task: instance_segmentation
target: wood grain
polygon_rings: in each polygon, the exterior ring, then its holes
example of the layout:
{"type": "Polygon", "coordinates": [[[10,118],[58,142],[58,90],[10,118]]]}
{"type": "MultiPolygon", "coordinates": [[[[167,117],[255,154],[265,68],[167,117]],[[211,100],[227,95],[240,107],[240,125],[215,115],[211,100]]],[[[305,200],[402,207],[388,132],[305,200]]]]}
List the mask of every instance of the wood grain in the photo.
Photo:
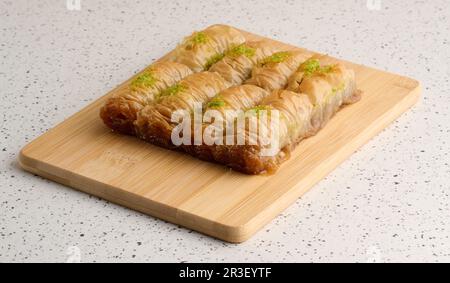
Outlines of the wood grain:
{"type": "MultiPolygon", "coordinates": [[[[223,166],[201,161],[181,153],[162,149],[134,138],[113,133],[99,119],[99,109],[107,97],[120,89],[125,83],[96,101],[24,147],[20,153],[19,162],[25,170],[85,192],[142,212],[201,232],[229,242],[243,242],[276,216],[347,158],[356,150],[416,103],[421,93],[420,83],[412,79],[329,57],[331,61],[340,61],[355,70],[358,86],[365,93],[361,101],[342,110],[317,135],[302,142],[274,176],[250,176],[232,171],[223,166]]],[[[262,39],[262,37],[244,32],[248,40],[262,39]]],[[[287,49],[296,48],[278,42],[287,49]]]]}

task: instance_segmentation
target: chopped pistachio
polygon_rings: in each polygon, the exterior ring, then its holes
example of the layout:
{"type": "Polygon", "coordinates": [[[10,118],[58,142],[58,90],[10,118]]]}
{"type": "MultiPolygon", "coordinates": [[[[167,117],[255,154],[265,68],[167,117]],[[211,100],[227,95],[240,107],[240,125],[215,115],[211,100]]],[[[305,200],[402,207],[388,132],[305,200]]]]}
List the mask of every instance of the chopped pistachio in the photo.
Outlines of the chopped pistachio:
{"type": "Polygon", "coordinates": [[[262,64],[263,66],[270,63],[279,63],[283,62],[292,55],[291,54],[291,53],[287,51],[282,51],[284,52],[278,52],[264,59],[263,58],[262,64]]]}
{"type": "Polygon", "coordinates": [[[249,58],[253,57],[255,54],[256,50],[244,44],[242,44],[233,48],[227,52],[227,55],[233,57],[237,57],[243,55],[249,58]]]}
{"type": "Polygon", "coordinates": [[[248,113],[257,115],[258,117],[261,113],[261,111],[266,111],[271,109],[272,108],[268,105],[258,105],[254,107],[253,107],[249,109],[248,108],[248,113]]]}
{"type": "Polygon", "coordinates": [[[201,44],[206,43],[208,38],[206,34],[203,32],[195,32],[189,39],[189,41],[193,44],[201,44]]]}
{"type": "Polygon", "coordinates": [[[299,69],[303,71],[304,72],[306,76],[311,76],[317,74],[326,74],[332,72],[335,66],[336,65],[331,65],[321,66],[319,60],[317,59],[309,59],[301,65],[299,69]]]}
{"type": "Polygon", "coordinates": [[[215,98],[211,100],[207,105],[208,108],[219,108],[225,106],[225,104],[226,104],[224,100],[220,98],[215,98]]]}
{"type": "Polygon", "coordinates": [[[300,69],[304,71],[305,75],[309,76],[316,72],[320,67],[320,63],[319,60],[315,59],[309,59],[300,66],[300,69]]]}
{"type": "Polygon", "coordinates": [[[186,87],[180,84],[176,84],[166,89],[159,94],[159,98],[161,98],[175,95],[182,91],[186,89],[186,87]]]}
{"type": "Polygon", "coordinates": [[[207,43],[208,39],[208,35],[203,32],[195,32],[195,33],[188,37],[183,41],[182,45],[186,50],[190,50],[194,48],[195,46],[207,43]]]}
{"type": "Polygon", "coordinates": [[[153,75],[151,70],[149,70],[140,75],[131,82],[130,85],[132,89],[145,88],[153,86],[157,80],[156,79],[153,75]]]}
{"type": "Polygon", "coordinates": [[[226,55],[218,53],[220,54],[217,54],[213,56],[208,59],[205,65],[205,70],[208,70],[213,65],[224,58],[224,56],[226,55]]]}

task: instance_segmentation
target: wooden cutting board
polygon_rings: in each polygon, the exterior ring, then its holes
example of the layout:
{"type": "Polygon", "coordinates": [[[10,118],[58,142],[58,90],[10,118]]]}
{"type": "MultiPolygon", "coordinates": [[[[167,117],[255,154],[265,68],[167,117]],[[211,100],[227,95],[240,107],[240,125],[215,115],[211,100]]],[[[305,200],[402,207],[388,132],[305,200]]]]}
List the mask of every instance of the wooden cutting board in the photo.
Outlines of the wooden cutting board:
{"type": "MultiPolygon", "coordinates": [[[[99,119],[99,109],[107,97],[118,91],[126,82],[24,147],[20,153],[19,162],[25,170],[85,192],[142,212],[230,242],[243,242],[295,201],[360,147],[417,102],[421,91],[419,81],[363,66],[339,60],[355,70],[358,86],[364,93],[361,101],[342,110],[315,136],[302,142],[274,176],[250,176],[232,171],[223,166],[198,160],[182,153],[165,150],[131,137],[113,133],[99,119]]],[[[244,32],[248,40],[262,39],[262,37],[244,32]]],[[[276,42],[288,49],[296,48],[285,44],[276,42]]]]}

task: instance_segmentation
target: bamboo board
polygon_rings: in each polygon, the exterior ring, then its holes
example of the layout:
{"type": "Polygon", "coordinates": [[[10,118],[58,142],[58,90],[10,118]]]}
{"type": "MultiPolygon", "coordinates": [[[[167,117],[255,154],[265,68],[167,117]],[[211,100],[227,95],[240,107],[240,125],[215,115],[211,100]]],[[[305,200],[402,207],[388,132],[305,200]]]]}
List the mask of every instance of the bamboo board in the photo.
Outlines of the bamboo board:
{"type": "MultiPolygon", "coordinates": [[[[421,91],[419,82],[412,79],[344,61],[338,60],[355,70],[358,86],[364,93],[361,101],[343,109],[315,136],[300,143],[288,161],[284,163],[274,176],[250,176],[232,171],[223,166],[198,160],[182,153],[165,150],[131,137],[113,133],[104,125],[99,117],[99,110],[106,98],[124,86],[126,82],[27,145],[21,150],[19,162],[25,170],[82,191],[142,212],[230,242],[243,242],[295,201],[360,147],[417,102],[421,91]]],[[[262,39],[262,37],[244,32],[248,40],[262,39]]],[[[296,48],[277,41],[287,49],[296,48]]]]}

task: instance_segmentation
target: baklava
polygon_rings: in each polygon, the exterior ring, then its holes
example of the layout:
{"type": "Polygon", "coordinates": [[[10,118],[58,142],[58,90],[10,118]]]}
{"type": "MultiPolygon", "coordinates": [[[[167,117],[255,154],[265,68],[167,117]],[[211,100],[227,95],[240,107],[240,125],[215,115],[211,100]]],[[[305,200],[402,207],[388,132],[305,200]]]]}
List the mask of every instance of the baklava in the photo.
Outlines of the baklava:
{"type": "Polygon", "coordinates": [[[303,50],[282,50],[269,40],[247,41],[241,32],[228,26],[217,25],[188,36],[163,62],[155,63],[138,75],[106,101],[100,112],[101,117],[106,125],[117,132],[133,135],[156,145],[188,153],[203,160],[219,163],[246,174],[274,173],[283,161],[289,158],[290,152],[304,139],[316,134],[344,105],[355,103],[360,99],[361,93],[357,88],[354,71],[341,64],[330,64],[325,57],[303,50]]]}

